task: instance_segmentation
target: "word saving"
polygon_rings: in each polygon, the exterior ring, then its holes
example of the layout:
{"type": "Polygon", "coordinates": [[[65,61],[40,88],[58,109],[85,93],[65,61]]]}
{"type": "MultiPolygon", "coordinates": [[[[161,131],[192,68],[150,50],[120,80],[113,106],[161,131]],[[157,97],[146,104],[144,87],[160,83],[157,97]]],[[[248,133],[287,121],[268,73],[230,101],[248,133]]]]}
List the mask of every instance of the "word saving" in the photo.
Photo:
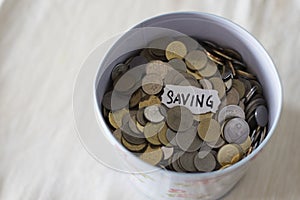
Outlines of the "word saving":
{"type": "Polygon", "coordinates": [[[182,86],[170,85],[166,85],[165,89],[164,87],[164,92],[162,96],[162,103],[166,105],[167,107],[171,108],[175,106],[183,106],[189,109],[192,113],[197,114],[201,114],[209,112],[213,112],[215,113],[217,111],[218,107],[221,102],[218,96],[218,92],[215,90],[206,90],[198,88],[191,86],[182,86]]]}

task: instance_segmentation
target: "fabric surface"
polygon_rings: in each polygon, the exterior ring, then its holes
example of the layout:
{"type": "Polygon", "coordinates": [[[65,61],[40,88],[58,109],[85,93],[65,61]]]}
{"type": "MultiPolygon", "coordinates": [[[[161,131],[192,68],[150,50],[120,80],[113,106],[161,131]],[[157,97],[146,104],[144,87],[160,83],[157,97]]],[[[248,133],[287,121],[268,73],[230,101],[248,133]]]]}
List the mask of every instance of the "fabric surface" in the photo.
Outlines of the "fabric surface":
{"type": "Polygon", "coordinates": [[[284,103],[281,119],[274,135],[265,149],[251,165],[246,175],[235,188],[225,199],[299,199],[300,169],[299,149],[300,133],[299,74],[300,28],[300,0],[283,1],[233,0],[224,1],[214,0],[187,0],[183,1],[167,0],[162,1],[156,0],[147,1],[143,0],[77,1],[67,0],[63,1],[53,0],[49,1],[27,0],[2,0],[0,10],[0,200],[33,200],[37,199],[48,200],[70,199],[74,200],[89,199],[87,200],[146,199],[143,195],[137,192],[128,182],[128,175],[117,172],[100,164],[91,157],[83,147],[77,136],[72,108],[72,97],[74,82],[83,62],[93,48],[113,35],[124,31],[141,21],[152,16],[173,11],[199,11],[212,13],[229,19],[241,25],[260,41],[273,59],[281,78],[284,92],[284,103]]]}

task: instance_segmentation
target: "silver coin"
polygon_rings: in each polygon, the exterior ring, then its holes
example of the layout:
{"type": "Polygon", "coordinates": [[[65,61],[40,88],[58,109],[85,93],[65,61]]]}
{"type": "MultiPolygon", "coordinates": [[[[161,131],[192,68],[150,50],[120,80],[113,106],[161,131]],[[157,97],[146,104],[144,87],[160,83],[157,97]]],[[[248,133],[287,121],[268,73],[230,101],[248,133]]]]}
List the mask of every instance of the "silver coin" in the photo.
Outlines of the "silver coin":
{"type": "Polygon", "coordinates": [[[113,81],[117,79],[117,77],[125,73],[128,69],[128,65],[121,63],[119,64],[117,64],[113,69],[111,75],[111,77],[113,81]]]}
{"type": "Polygon", "coordinates": [[[174,148],[172,147],[168,147],[162,146],[161,149],[163,152],[164,158],[162,159],[166,160],[170,158],[172,157],[170,156],[172,156],[174,152],[174,148]]]}
{"type": "Polygon", "coordinates": [[[267,108],[263,105],[261,105],[257,107],[255,111],[255,118],[258,125],[262,127],[266,126],[268,122],[268,112],[267,108]]]}
{"type": "Polygon", "coordinates": [[[241,118],[233,118],[227,122],[224,128],[224,136],[225,140],[229,143],[241,144],[246,141],[247,137],[249,136],[250,130],[248,123],[243,119],[241,118]]]}
{"type": "Polygon", "coordinates": [[[218,115],[218,122],[221,123],[225,120],[231,118],[237,117],[240,118],[245,119],[245,114],[242,108],[236,105],[228,105],[221,109],[218,115]]]}
{"type": "Polygon", "coordinates": [[[187,71],[186,65],[183,60],[176,58],[175,59],[171,59],[168,63],[169,64],[176,70],[178,71],[185,72],[187,71]]]}
{"type": "Polygon", "coordinates": [[[200,151],[194,158],[194,164],[197,170],[203,172],[209,172],[214,170],[216,165],[216,160],[212,153],[208,152],[206,152],[200,151]]]}
{"type": "Polygon", "coordinates": [[[158,105],[152,105],[147,107],[146,107],[144,111],[144,114],[145,118],[151,122],[156,123],[158,123],[164,120],[165,117],[161,114],[160,110],[158,105]]]}
{"type": "Polygon", "coordinates": [[[197,129],[194,127],[193,127],[188,130],[183,132],[178,132],[176,135],[176,142],[179,148],[186,152],[194,152],[198,150],[201,147],[202,141],[199,137],[197,133],[197,129]]]}
{"type": "Polygon", "coordinates": [[[207,79],[203,79],[199,80],[199,82],[201,85],[203,89],[210,89],[210,91],[213,87],[212,83],[207,79]]]}

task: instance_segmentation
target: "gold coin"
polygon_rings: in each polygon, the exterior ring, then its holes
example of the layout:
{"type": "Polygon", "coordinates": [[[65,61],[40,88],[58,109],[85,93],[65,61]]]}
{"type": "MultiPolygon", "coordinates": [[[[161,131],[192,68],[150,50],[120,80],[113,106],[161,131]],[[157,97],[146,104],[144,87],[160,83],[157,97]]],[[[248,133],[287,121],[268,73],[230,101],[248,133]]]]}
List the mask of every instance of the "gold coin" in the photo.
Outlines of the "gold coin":
{"type": "Polygon", "coordinates": [[[187,71],[186,69],[187,73],[192,75],[196,80],[200,80],[204,78],[198,73],[190,71],[192,70],[187,69],[187,71]]]}
{"type": "Polygon", "coordinates": [[[147,145],[147,143],[139,144],[133,144],[129,142],[123,137],[121,139],[122,144],[129,150],[135,152],[137,152],[143,150],[147,145]]]}
{"type": "Polygon", "coordinates": [[[166,51],[166,57],[169,61],[170,60],[174,58],[178,58],[181,59],[185,57],[187,53],[187,49],[184,43],[183,43],[179,41],[174,41],[172,42],[167,46],[166,51]]]}
{"type": "Polygon", "coordinates": [[[226,92],[225,87],[225,85],[222,79],[217,77],[214,77],[209,79],[213,86],[213,90],[214,89],[218,91],[218,95],[221,100],[224,96],[226,92]]]}
{"type": "Polygon", "coordinates": [[[122,133],[121,129],[117,129],[112,133],[113,135],[119,143],[121,143],[122,133]]]}
{"type": "Polygon", "coordinates": [[[214,75],[218,70],[217,65],[212,61],[208,59],[206,66],[206,67],[200,70],[199,73],[202,77],[210,77],[214,75]]]}
{"type": "Polygon", "coordinates": [[[158,137],[159,139],[162,144],[166,146],[172,146],[169,142],[166,136],[166,135],[168,128],[166,124],[165,124],[163,128],[162,128],[160,132],[159,130],[158,137]]]}
{"type": "Polygon", "coordinates": [[[164,128],[165,124],[165,122],[161,121],[163,122],[158,123],[154,123],[148,122],[144,128],[144,134],[146,138],[148,137],[152,137],[154,135],[158,133],[164,128]]]}
{"type": "Polygon", "coordinates": [[[240,100],[239,94],[238,92],[235,88],[231,88],[227,93],[226,97],[224,98],[226,102],[226,105],[235,105],[239,104],[240,100]]]}
{"type": "Polygon", "coordinates": [[[244,154],[246,154],[250,147],[251,147],[251,142],[252,144],[250,136],[248,136],[245,142],[241,144],[240,145],[241,149],[242,148],[244,154]]]}
{"type": "Polygon", "coordinates": [[[232,144],[227,144],[220,148],[219,152],[218,150],[217,158],[218,162],[223,166],[227,165],[228,164],[232,164],[232,159],[238,155],[239,155],[239,159],[241,157],[241,153],[239,148],[238,145],[232,144]]]}
{"type": "Polygon", "coordinates": [[[193,114],[193,119],[199,122],[200,121],[201,121],[205,119],[211,119],[212,118],[214,114],[210,112],[203,114],[193,114]]]}
{"type": "Polygon", "coordinates": [[[241,98],[243,98],[245,94],[245,87],[243,82],[238,79],[233,79],[232,87],[233,87],[238,91],[240,99],[241,98]]]}
{"type": "Polygon", "coordinates": [[[145,100],[140,102],[139,105],[139,107],[140,109],[146,107],[157,104],[161,104],[161,102],[159,98],[156,96],[152,95],[147,99],[145,100]]]}
{"type": "Polygon", "coordinates": [[[248,72],[240,70],[236,70],[236,73],[241,76],[249,79],[257,79],[255,78],[257,77],[252,74],[248,72]]]}
{"type": "Polygon", "coordinates": [[[122,120],[125,115],[129,113],[128,109],[123,108],[123,109],[117,111],[111,112],[109,114],[109,121],[110,123],[114,128],[119,129],[122,125],[122,120]]]}
{"type": "Polygon", "coordinates": [[[163,86],[163,82],[161,77],[159,75],[155,74],[147,74],[142,80],[142,88],[144,92],[150,95],[154,95],[160,92],[163,86]]]}
{"type": "Polygon", "coordinates": [[[148,145],[148,146],[143,154],[140,155],[140,159],[141,159],[146,162],[152,165],[157,165],[163,158],[163,152],[160,147],[153,147],[150,145],[148,145]]]}
{"type": "Polygon", "coordinates": [[[236,154],[236,155],[232,157],[231,164],[235,164],[237,162],[241,159],[241,154],[240,153],[236,154]]]}
{"type": "Polygon", "coordinates": [[[221,134],[221,130],[220,125],[216,120],[207,118],[201,121],[198,126],[198,134],[201,139],[207,142],[219,141],[218,140],[221,134]]]}
{"type": "Polygon", "coordinates": [[[144,126],[142,126],[137,120],[136,122],[136,126],[139,131],[143,133],[144,131],[144,126]]]}
{"type": "Polygon", "coordinates": [[[220,65],[224,65],[223,61],[221,61],[223,60],[218,57],[207,51],[205,51],[206,54],[209,59],[216,63],[220,65]]]}
{"type": "Polygon", "coordinates": [[[150,144],[157,145],[161,145],[162,144],[159,139],[158,136],[158,134],[156,134],[151,137],[146,138],[146,139],[150,144]]]}
{"type": "Polygon", "coordinates": [[[236,74],[235,70],[231,61],[228,61],[227,63],[229,67],[230,68],[233,75],[234,76],[236,76],[236,74]]]}
{"type": "Polygon", "coordinates": [[[232,166],[232,164],[228,164],[223,166],[218,170],[220,170],[225,169],[231,166],[232,166]]]}
{"type": "Polygon", "coordinates": [[[132,108],[138,105],[141,100],[143,93],[141,89],[139,89],[133,93],[129,101],[129,107],[132,108]]]}
{"type": "Polygon", "coordinates": [[[162,78],[163,79],[165,78],[169,70],[171,70],[171,65],[167,63],[160,60],[152,60],[154,61],[150,61],[146,66],[146,74],[156,74],[162,78]]]}
{"type": "Polygon", "coordinates": [[[190,52],[186,55],[185,60],[186,63],[188,68],[192,70],[199,70],[203,69],[206,65],[208,59],[207,56],[204,51],[199,50],[195,50],[190,52]]]}

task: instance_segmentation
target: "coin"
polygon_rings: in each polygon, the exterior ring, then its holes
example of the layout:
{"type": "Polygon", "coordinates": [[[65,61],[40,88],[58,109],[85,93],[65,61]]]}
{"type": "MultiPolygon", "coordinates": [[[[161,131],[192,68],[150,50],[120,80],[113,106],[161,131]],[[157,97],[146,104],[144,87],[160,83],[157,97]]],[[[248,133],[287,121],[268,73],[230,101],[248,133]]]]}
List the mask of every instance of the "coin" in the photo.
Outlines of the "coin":
{"type": "Polygon", "coordinates": [[[219,65],[224,65],[224,61],[219,57],[215,56],[215,55],[208,51],[205,51],[206,54],[208,58],[219,65]]]}
{"type": "Polygon", "coordinates": [[[226,91],[225,89],[225,85],[221,78],[215,77],[209,79],[213,86],[213,90],[214,89],[218,91],[218,95],[220,99],[224,97],[226,91]]]}
{"type": "Polygon", "coordinates": [[[145,152],[141,154],[139,158],[148,163],[152,165],[157,165],[163,158],[163,153],[160,147],[154,147],[150,145],[149,144],[147,148],[146,148],[145,152]]]}
{"type": "Polygon", "coordinates": [[[159,57],[165,56],[165,49],[167,48],[168,44],[170,44],[173,40],[172,38],[168,37],[162,37],[151,41],[148,45],[149,49],[150,47],[151,52],[157,56],[161,56],[159,57]]]}
{"type": "Polygon", "coordinates": [[[113,133],[113,135],[120,144],[121,142],[122,134],[121,129],[116,129],[113,133]]]}
{"type": "Polygon", "coordinates": [[[197,121],[201,121],[208,118],[211,119],[212,118],[214,114],[210,112],[202,114],[196,114],[198,115],[194,114],[193,115],[193,119],[197,121]]]}
{"type": "Polygon", "coordinates": [[[202,47],[201,47],[199,43],[194,39],[188,36],[178,36],[180,37],[176,37],[176,40],[181,42],[185,44],[186,47],[188,52],[198,49],[204,48],[202,47]]]}
{"type": "Polygon", "coordinates": [[[170,129],[167,129],[166,136],[167,139],[169,143],[173,145],[173,146],[177,146],[176,139],[177,138],[175,138],[177,133],[170,129]]]}
{"type": "Polygon", "coordinates": [[[196,80],[200,80],[204,78],[200,75],[200,73],[196,71],[197,72],[190,71],[192,70],[187,69],[186,71],[187,73],[192,75],[196,80]]]}
{"type": "Polygon", "coordinates": [[[139,123],[143,126],[145,126],[147,122],[146,118],[144,116],[144,108],[140,108],[142,109],[139,109],[136,115],[136,118],[139,123]]]}
{"type": "Polygon", "coordinates": [[[165,124],[165,122],[155,123],[148,122],[144,128],[144,134],[146,138],[149,138],[158,134],[160,130],[161,131],[162,130],[165,124]]]}
{"type": "Polygon", "coordinates": [[[205,68],[201,69],[199,72],[201,76],[206,77],[210,77],[214,75],[218,70],[217,65],[212,61],[208,59],[207,63],[205,68]]]}
{"type": "Polygon", "coordinates": [[[229,91],[232,87],[232,80],[230,77],[228,80],[224,82],[224,83],[226,87],[226,91],[229,91]]]}
{"type": "Polygon", "coordinates": [[[174,78],[175,76],[176,78],[176,75],[180,74],[179,71],[177,71],[173,69],[171,69],[171,71],[170,69],[164,79],[164,85],[175,85],[176,81],[174,78]]]}
{"type": "Polygon", "coordinates": [[[205,152],[201,151],[194,157],[194,165],[198,171],[205,172],[209,172],[214,170],[216,165],[216,161],[214,156],[209,152],[205,152]]]}
{"type": "Polygon", "coordinates": [[[168,62],[175,70],[183,72],[187,72],[185,71],[187,70],[185,62],[183,60],[176,58],[169,60],[169,62],[168,62]]]}
{"type": "Polygon", "coordinates": [[[227,164],[223,166],[218,170],[222,170],[227,168],[233,165],[231,164],[227,164]]]}
{"type": "Polygon", "coordinates": [[[244,140],[246,141],[241,144],[240,143],[240,147],[242,148],[244,154],[246,154],[249,149],[251,146],[252,141],[251,140],[250,136],[248,136],[246,140],[244,140]]]}
{"type": "Polygon", "coordinates": [[[227,106],[226,106],[219,111],[218,116],[218,122],[221,123],[225,120],[228,119],[232,118],[237,117],[244,119],[245,119],[245,114],[242,108],[236,105],[229,105],[227,106]]]}
{"type": "Polygon", "coordinates": [[[231,61],[229,61],[225,64],[228,64],[226,65],[230,67],[228,68],[230,68],[232,73],[235,78],[236,74],[236,73],[233,65],[231,61]]]}
{"type": "Polygon", "coordinates": [[[191,51],[186,55],[185,60],[187,67],[192,70],[199,70],[203,69],[206,65],[207,61],[208,60],[206,55],[204,51],[200,50],[193,50],[195,51],[191,51]]]}
{"type": "Polygon", "coordinates": [[[227,56],[232,58],[233,61],[234,59],[238,61],[242,62],[242,57],[238,52],[233,49],[229,48],[224,48],[223,51],[223,53],[227,55],[227,56]]]}
{"type": "Polygon", "coordinates": [[[245,87],[243,83],[243,82],[238,79],[233,79],[232,87],[233,87],[238,91],[240,98],[243,98],[245,94],[245,87]]]}
{"type": "Polygon", "coordinates": [[[187,152],[183,153],[179,158],[179,161],[183,169],[188,172],[196,172],[197,170],[194,164],[194,159],[198,152],[187,152]]]}
{"type": "Polygon", "coordinates": [[[122,125],[122,120],[125,115],[129,113],[128,109],[124,109],[126,108],[119,110],[118,111],[110,112],[109,115],[109,121],[112,126],[117,129],[121,127],[122,125]]]}
{"type": "Polygon", "coordinates": [[[219,124],[216,120],[212,119],[207,118],[209,119],[205,119],[200,122],[198,128],[198,134],[201,139],[207,142],[211,142],[216,141],[218,140],[221,134],[220,124],[219,124]]]}
{"type": "Polygon", "coordinates": [[[202,142],[200,138],[198,136],[196,131],[196,127],[193,127],[183,132],[178,132],[176,135],[176,142],[179,148],[186,152],[193,152],[198,150],[201,146],[202,142]]]}
{"type": "Polygon", "coordinates": [[[142,132],[138,129],[136,123],[137,125],[136,117],[135,115],[133,116],[128,115],[130,116],[128,122],[128,123],[130,130],[137,134],[141,134],[142,132]]]}
{"type": "Polygon", "coordinates": [[[250,79],[257,79],[255,78],[257,77],[252,74],[248,72],[241,70],[236,70],[236,73],[243,77],[250,79]]]}
{"type": "Polygon", "coordinates": [[[223,166],[226,166],[228,164],[232,164],[232,159],[237,155],[239,155],[240,158],[242,156],[240,150],[238,146],[234,144],[227,144],[220,148],[220,150],[218,152],[217,158],[219,163],[223,166]]]}
{"type": "Polygon", "coordinates": [[[129,107],[132,108],[138,105],[142,97],[143,93],[141,89],[139,89],[135,91],[132,95],[129,101],[129,107]]]}
{"type": "Polygon", "coordinates": [[[111,75],[111,77],[113,81],[116,80],[117,77],[125,73],[128,69],[128,65],[121,63],[117,64],[113,69],[111,75]]]}
{"type": "Polygon", "coordinates": [[[158,105],[153,105],[146,107],[144,111],[144,115],[148,121],[149,120],[150,122],[157,123],[158,123],[164,120],[164,116],[160,113],[160,110],[158,105]]]}
{"type": "Polygon", "coordinates": [[[210,142],[206,142],[206,144],[210,147],[214,148],[218,148],[222,147],[225,143],[225,141],[221,138],[223,137],[218,137],[220,138],[216,141],[210,142]]]}
{"type": "Polygon", "coordinates": [[[170,43],[167,47],[165,53],[166,51],[166,57],[169,61],[170,60],[174,58],[178,58],[181,59],[185,57],[187,53],[187,50],[185,44],[179,41],[174,41],[170,43]]]}
{"type": "Polygon", "coordinates": [[[144,132],[144,126],[142,126],[137,120],[136,122],[136,126],[138,130],[142,133],[144,132]]]}
{"type": "Polygon", "coordinates": [[[114,90],[121,93],[125,93],[129,91],[135,86],[136,82],[136,77],[131,73],[125,73],[116,83],[114,87],[114,90]]]}
{"type": "Polygon", "coordinates": [[[185,153],[183,152],[177,152],[174,154],[173,155],[171,159],[171,165],[176,172],[185,172],[185,170],[181,167],[180,160],[179,161],[180,157],[185,153]]]}
{"type": "Polygon", "coordinates": [[[145,76],[144,77],[142,80],[142,87],[145,93],[149,94],[150,95],[154,95],[160,92],[162,88],[163,84],[161,77],[155,74],[149,74],[145,76]]]}
{"type": "Polygon", "coordinates": [[[111,110],[111,99],[113,91],[108,91],[110,92],[105,93],[103,97],[102,102],[103,107],[104,107],[109,110],[111,110]]]}
{"type": "Polygon", "coordinates": [[[163,147],[165,146],[161,147],[162,152],[163,150],[163,156],[164,154],[163,158],[164,160],[168,160],[172,156],[174,152],[174,148],[172,147],[163,147]]]}
{"type": "Polygon", "coordinates": [[[231,88],[227,93],[226,98],[225,96],[226,104],[229,105],[235,105],[239,104],[240,100],[239,94],[237,90],[235,88],[231,88]]]}
{"type": "Polygon", "coordinates": [[[135,56],[130,60],[128,64],[129,68],[132,68],[145,65],[147,62],[148,64],[148,61],[145,56],[139,55],[137,56],[135,56]]]}
{"type": "Polygon", "coordinates": [[[258,81],[254,80],[250,80],[249,82],[250,82],[252,86],[256,86],[257,90],[256,92],[259,94],[263,94],[263,90],[261,85],[258,81]]]}
{"type": "Polygon", "coordinates": [[[128,124],[123,124],[121,128],[122,132],[122,136],[127,140],[125,141],[131,142],[129,143],[134,144],[138,145],[141,144],[146,143],[146,141],[143,135],[140,135],[135,133],[129,128],[129,124],[127,123],[128,124]]]}
{"type": "Polygon", "coordinates": [[[246,94],[245,99],[245,103],[247,104],[257,91],[257,87],[255,86],[251,88],[250,91],[246,94]]]}
{"type": "Polygon", "coordinates": [[[168,140],[167,136],[166,136],[168,128],[166,124],[165,124],[163,128],[158,132],[158,136],[159,140],[163,145],[168,146],[172,146],[168,140]]]}
{"type": "Polygon", "coordinates": [[[249,136],[250,130],[248,123],[243,119],[241,118],[233,118],[227,122],[224,128],[224,136],[225,140],[229,143],[232,143],[241,144],[246,141],[247,137],[249,136]]]}
{"type": "Polygon", "coordinates": [[[212,84],[209,80],[204,78],[204,79],[199,80],[199,82],[201,85],[203,89],[208,89],[209,90],[213,89],[213,85],[212,84]]]}
{"type": "Polygon", "coordinates": [[[258,125],[263,127],[267,125],[268,121],[268,112],[267,108],[263,105],[261,105],[257,107],[255,113],[255,118],[258,125]]]}
{"type": "Polygon", "coordinates": [[[190,110],[182,106],[176,106],[172,108],[170,108],[167,112],[167,123],[169,127],[175,131],[183,131],[187,130],[192,126],[193,122],[193,116],[190,110]]]}
{"type": "Polygon", "coordinates": [[[143,100],[139,103],[139,108],[142,109],[140,108],[145,108],[145,107],[157,104],[161,104],[161,103],[160,99],[156,96],[152,95],[149,95],[147,99],[143,100]]]}
{"type": "Polygon", "coordinates": [[[146,66],[146,74],[155,74],[161,77],[161,79],[164,79],[168,72],[171,68],[171,65],[167,63],[160,60],[152,60],[154,61],[150,61],[146,66]]]}
{"type": "Polygon", "coordinates": [[[147,145],[147,143],[137,144],[132,144],[129,142],[123,137],[121,139],[122,144],[129,150],[134,152],[138,152],[144,150],[147,145]]]}

